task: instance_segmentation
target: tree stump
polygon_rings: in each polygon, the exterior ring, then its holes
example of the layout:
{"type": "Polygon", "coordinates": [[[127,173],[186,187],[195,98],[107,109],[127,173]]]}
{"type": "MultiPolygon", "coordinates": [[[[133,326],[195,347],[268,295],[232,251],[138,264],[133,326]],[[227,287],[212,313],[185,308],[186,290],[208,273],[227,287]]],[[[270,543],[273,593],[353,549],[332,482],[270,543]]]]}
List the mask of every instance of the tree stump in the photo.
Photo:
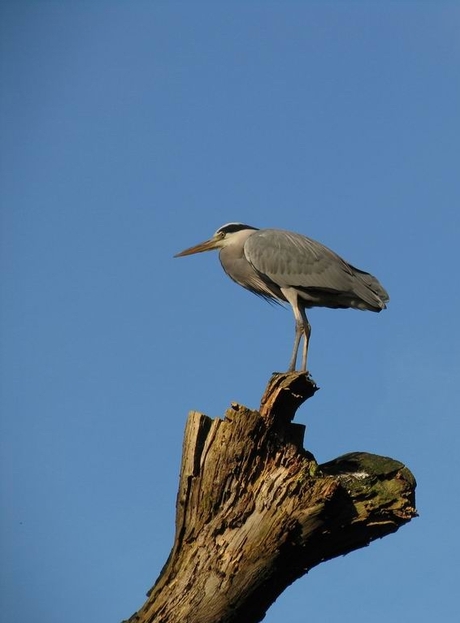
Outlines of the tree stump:
{"type": "Polygon", "coordinates": [[[128,619],[130,623],[256,623],[263,619],[269,607],[287,586],[318,564],[367,545],[373,540],[392,533],[415,516],[415,478],[403,464],[393,459],[365,453],[351,453],[319,466],[313,455],[302,447],[305,426],[291,423],[296,411],[306,399],[314,395],[317,387],[306,373],[273,374],[264,395],[258,412],[233,403],[223,419],[212,419],[198,412],[191,412],[186,425],[176,513],[176,530],[173,548],[166,563],[142,608],[128,619]]]}

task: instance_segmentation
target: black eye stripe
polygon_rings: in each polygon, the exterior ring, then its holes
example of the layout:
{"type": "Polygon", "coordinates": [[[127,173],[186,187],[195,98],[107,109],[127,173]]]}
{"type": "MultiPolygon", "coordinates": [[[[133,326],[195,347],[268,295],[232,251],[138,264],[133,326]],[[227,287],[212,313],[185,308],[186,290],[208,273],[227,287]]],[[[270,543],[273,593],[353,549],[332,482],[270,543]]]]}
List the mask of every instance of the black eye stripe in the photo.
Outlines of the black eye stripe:
{"type": "Polygon", "coordinates": [[[218,229],[216,233],[221,233],[225,234],[230,233],[234,233],[243,230],[249,229],[254,230],[255,230],[259,229],[245,224],[239,223],[230,223],[225,225],[218,229]]]}

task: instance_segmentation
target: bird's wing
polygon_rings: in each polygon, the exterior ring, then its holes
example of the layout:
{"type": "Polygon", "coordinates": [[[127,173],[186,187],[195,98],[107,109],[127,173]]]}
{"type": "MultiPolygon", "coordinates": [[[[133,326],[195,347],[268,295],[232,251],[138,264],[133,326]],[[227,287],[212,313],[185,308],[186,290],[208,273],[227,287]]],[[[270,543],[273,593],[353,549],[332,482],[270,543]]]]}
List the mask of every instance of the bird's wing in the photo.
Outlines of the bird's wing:
{"type": "Polygon", "coordinates": [[[320,243],[296,233],[280,230],[266,229],[257,231],[246,240],[244,247],[244,251],[246,258],[258,272],[265,275],[281,287],[314,287],[336,289],[341,290],[353,272],[348,264],[332,251],[320,243]]]}
{"type": "Polygon", "coordinates": [[[245,241],[244,250],[246,258],[260,275],[264,275],[281,288],[293,287],[303,290],[318,290],[334,292],[342,294],[354,294],[361,298],[372,306],[385,307],[379,303],[381,297],[372,286],[374,280],[380,287],[382,292],[385,292],[376,279],[367,273],[355,269],[334,252],[320,243],[299,234],[281,230],[263,229],[255,232],[245,241]]]}

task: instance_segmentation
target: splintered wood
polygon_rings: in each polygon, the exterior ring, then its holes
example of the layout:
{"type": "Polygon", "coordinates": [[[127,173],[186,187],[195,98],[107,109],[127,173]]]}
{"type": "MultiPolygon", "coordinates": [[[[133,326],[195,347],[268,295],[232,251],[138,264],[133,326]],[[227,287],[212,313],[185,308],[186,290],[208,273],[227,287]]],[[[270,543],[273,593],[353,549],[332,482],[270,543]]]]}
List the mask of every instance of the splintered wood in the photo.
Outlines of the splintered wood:
{"type": "Polygon", "coordinates": [[[190,412],[185,432],[176,513],[176,533],[171,553],[145,604],[129,619],[130,623],[256,623],[262,620],[267,610],[286,587],[316,565],[369,544],[372,540],[388,535],[415,517],[415,481],[409,470],[401,463],[392,459],[364,453],[352,453],[319,466],[313,455],[303,448],[304,426],[291,423],[296,411],[318,388],[306,373],[273,374],[262,399],[260,410],[254,411],[234,403],[222,419],[212,419],[197,412],[190,412]]]}

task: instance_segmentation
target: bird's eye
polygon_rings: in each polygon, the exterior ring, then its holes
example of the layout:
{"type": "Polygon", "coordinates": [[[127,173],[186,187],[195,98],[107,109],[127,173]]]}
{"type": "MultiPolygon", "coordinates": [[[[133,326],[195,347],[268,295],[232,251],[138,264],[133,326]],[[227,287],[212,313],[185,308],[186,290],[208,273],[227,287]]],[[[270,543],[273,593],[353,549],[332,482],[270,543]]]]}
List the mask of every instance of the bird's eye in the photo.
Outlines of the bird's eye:
{"type": "Polygon", "coordinates": [[[224,239],[226,235],[226,233],[222,231],[220,233],[219,231],[219,235],[218,233],[220,239],[224,239]]]}

